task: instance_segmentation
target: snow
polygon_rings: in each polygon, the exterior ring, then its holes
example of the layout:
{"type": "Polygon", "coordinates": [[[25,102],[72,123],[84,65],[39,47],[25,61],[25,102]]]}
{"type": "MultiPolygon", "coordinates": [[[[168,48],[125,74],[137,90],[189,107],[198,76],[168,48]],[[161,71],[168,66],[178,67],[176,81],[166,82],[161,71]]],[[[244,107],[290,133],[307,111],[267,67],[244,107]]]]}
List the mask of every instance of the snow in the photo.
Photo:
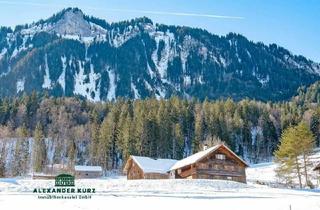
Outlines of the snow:
{"type": "Polygon", "coordinates": [[[192,164],[196,162],[210,153],[214,151],[219,148],[220,145],[216,145],[216,146],[209,148],[203,151],[201,151],[190,156],[179,161],[172,166],[170,170],[174,170],[188,165],[192,164]]]}
{"type": "Polygon", "coordinates": [[[24,90],[25,80],[23,79],[21,79],[17,81],[16,86],[16,91],[17,93],[25,91],[24,90]]]}
{"type": "Polygon", "coordinates": [[[78,209],[87,210],[96,209],[100,210],[105,209],[107,205],[109,208],[126,209],[132,208],[161,210],[177,208],[182,209],[192,209],[203,208],[225,210],[235,209],[240,210],[290,210],[304,210],[306,209],[315,210],[320,208],[320,195],[319,190],[310,191],[286,189],[277,189],[259,185],[251,184],[243,184],[230,181],[206,180],[126,180],[124,176],[104,179],[91,179],[75,180],[76,187],[96,188],[96,192],[91,199],[77,199],[73,200],[57,199],[48,200],[44,199],[38,199],[36,195],[32,193],[34,188],[45,188],[54,186],[54,180],[8,179],[0,179],[0,201],[1,209],[19,210],[22,209],[46,209],[50,210],[63,209],[78,209]]]}
{"type": "Polygon", "coordinates": [[[7,52],[7,49],[5,48],[3,48],[0,54],[0,61],[2,59],[7,52]]]}
{"type": "Polygon", "coordinates": [[[110,35],[112,38],[112,45],[117,48],[121,46],[129,40],[133,38],[139,34],[139,28],[136,26],[132,27],[131,25],[124,30],[123,34],[120,33],[119,30],[112,30],[110,35]]]}
{"type": "Polygon", "coordinates": [[[161,79],[166,78],[166,76],[168,65],[169,60],[171,60],[173,58],[174,52],[172,48],[171,49],[171,44],[174,40],[174,34],[170,32],[166,31],[168,32],[156,32],[149,34],[155,39],[156,43],[156,50],[153,52],[151,57],[160,75],[161,79]],[[164,47],[161,52],[160,60],[158,60],[158,55],[159,45],[160,41],[164,41],[164,47]]]}
{"type": "Polygon", "coordinates": [[[66,74],[66,69],[67,65],[66,62],[67,58],[64,56],[62,56],[61,59],[63,70],[61,74],[58,79],[58,83],[60,84],[62,88],[64,93],[65,93],[65,88],[66,84],[65,80],[66,74]]]}
{"type": "MultiPolygon", "coordinates": [[[[51,87],[51,82],[49,70],[47,58],[47,54],[45,54],[45,69],[44,82],[42,86],[42,88],[45,88],[50,89],[51,87]]],[[[40,69],[42,68],[40,67],[39,67],[40,69]]]]}
{"type": "Polygon", "coordinates": [[[251,140],[252,145],[255,145],[257,140],[259,137],[260,136],[262,136],[262,128],[259,126],[255,126],[257,127],[252,127],[250,131],[251,133],[252,142],[251,140]]]}
{"type": "Polygon", "coordinates": [[[101,75],[97,73],[94,72],[94,68],[93,64],[90,64],[90,72],[87,76],[84,71],[84,62],[80,61],[78,61],[79,68],[79,72],[75,74],[74,94],[78,94],[83,96],[87,98],[89,100],[96,102],[96,101],[100,101],[100,79],[101,75]],[[95,84],[99,81],[98,85],[95,84]],[[87,83],[86,79],[87,80],[89,81],[87,83]]]}
{"type": "Polygon", "coordinates": [[[131,90],[133,91],[134,95],[134,99],[139,99],[140,97],[139,91],[137,89],[134,83],[131,81],[131,90]]]}
{"type": "Polygon", "coordinates": [[[150,91],[153,91],[153,89],[149,83],[145,80],[144,83],[145,83],[145,87],[150,91]]]}
{"type": "Polygon", "coordinates": [[[184,85],[186,86],[190,86],[191,84],[191,77],[189,75],[185,75],[187,76],[184,76],[183,80],[184,78],[184,85]]]}
{"type": "Polygon", "coordinates": [[[75,171],[87,171],[98,172],[102,172],[102,168],[99,166],[90,166],[76,165],[75,167],[75,171]]]}
{"type": "Polygon", "coordinates": [[[107,97],[107,100],[110,101],[114,100],[116,97],[116,77],[114,72],[115,71],[109,68],[107,71],[108,73],[109,81],[109,85],[107,97]]]}
{"type": "Polygon", "coordinates": [[[168,159],[153,159],[148,157],[136,156],[131,156],[131,157],[145,173],[166,173],[169,171],[170,167],[174,165],[177,161],[178,160],[168,159]]]}
{"type": "MultiPolygon", "coordinates": [[[[250,167],[246,169],[247,181],[252,182],[259,182],[268,185],[275,186],[279,185],[280,180],[276,177],[275,169],[277,168],[277,164],[273,162],[264,162],[266,163],[262,163],[250,165],[250,167]]],[[[318,177],[317,172],[313,171],[313,169],[320,161],[320,149],[315,149],[314,154],[312,154],[309,158],[311,162],[311,164],[308,168],[309,176],[310,180],[314,185],[318,185],[320,188],[320,174],[318,177]]],[[[297,184],[298,183],[298,179],[293,181],[297,184]]],[[[302,181],[304,182],[304,178],[302,181]]]]}
{"type": "Polygon", "coordinates": [[[157,92],[156,95],[156,99],[158,99],[158,100],[162,98],[165,98],[166,94],[166,92],[165,88],[160,87],[156,87],[157,92]]]}

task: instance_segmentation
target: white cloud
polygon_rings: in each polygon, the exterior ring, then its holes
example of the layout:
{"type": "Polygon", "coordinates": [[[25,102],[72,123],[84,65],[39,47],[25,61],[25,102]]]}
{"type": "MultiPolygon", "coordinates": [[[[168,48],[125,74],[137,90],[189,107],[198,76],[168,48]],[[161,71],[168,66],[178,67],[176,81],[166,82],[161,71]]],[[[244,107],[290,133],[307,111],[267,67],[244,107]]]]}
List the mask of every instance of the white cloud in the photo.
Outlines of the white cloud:
{"type": "MultiPolygon", "coordinates": [[[[221,15],[211,14],[195,13],[181,12],[177,12],[157,11],[149,10],[129,9],[122,9],[108,8],[108,9],[93,7],[85,7],[85,8],[93,10],[97,10],[109,12],[130,13],[138,13],[142,14],[161,15],[179,16],[194,17],[207,18],[220,19],[230,19],[237,20],[244,19],[244,17],[240,16],[221,15]]],[[[64,7],[68,7],[71,5],[65,5],[61,4],[57,5],[52,4],[40,3],[31,2],[25,1],[21,2],[11,1],[0,0],[0,4],[13,5],[25,5],[43,7],[59,7],[59,8],[64,7]]]]}

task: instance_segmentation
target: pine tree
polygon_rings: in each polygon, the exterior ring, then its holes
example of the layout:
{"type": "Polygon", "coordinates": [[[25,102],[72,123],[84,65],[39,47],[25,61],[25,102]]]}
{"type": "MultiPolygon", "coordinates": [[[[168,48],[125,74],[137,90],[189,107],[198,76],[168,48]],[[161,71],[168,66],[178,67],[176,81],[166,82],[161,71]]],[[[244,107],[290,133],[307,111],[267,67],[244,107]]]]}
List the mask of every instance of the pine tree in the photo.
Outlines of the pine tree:
{"type": "Polygon", "coordinates": [[[70,140],[69,138],[68,145],[69,143],[68,148],[68,165],[69,169],[72,169],[74,166],[76,161],[77,151],[75,142],[73,138],[71,138],[70,140]]]}
{"type": "Polygon", "coordinates": [[[90,128],[91,128],[90,131],[91,139],[90,144],[90,159],[92,164],[95,165],[97,164],[98,160],[98,152],[99,136],[99,132],[100,128],[99,121],[98,112],[95,110],[94,109],[92,116],[92,118],[90,128]]]}
{"type": "Polygon", "coordinates": [[[279,166],[277,172],[279,177],[284,177],[284,176],[288,177],[293,174],[296,174],[298,178],[300,188],[302,188],[302,177],[304,174],[306,183],[307,184],[309,183],[307,169],[309,162],[307,156],[311,153],[314,143],[314,138],[311,132],[305,123],[303,122],[298,125],[287,128],[283,133],[281,137],[281,143],[278,149],[275,153],[275,159],[279,166]],[[303,160],[301,161],[298,156],[302,156],[303,160]]]}
{"type": "Polygon", "coordinates": [[[43,129],[41,125],[41,124],[38,123],[35,129],[34,134],[33,156],[33,170],[36,172],[41,172],[46,163],[47,157],[46,149],[45,138],[43,133],[43,129]]]}
{"type": "Polygon", "coordinates": [[[204,127],[203,116],[201,108],[199,104],[197,104],[195,108],[195,134],[192,146],[192,150],[194,154],[195,153],[201,150],[200,146],[201,144],[204,140],[204,127]]]}
{"type": "Polygon", "coordinates": [[[0,177],[5,177],[6,173],[5,162],[6,157],[5,159],[6,155],[6,148],[5,146],[3,147],[2,148],[0,155],[0,177]]]}
{"type": "Polygon", "coordinates": [[[112,118],[112,114],[110,111],[107,116],[104,119],[101,125],[99,138],[98,151],[98,158],[99,164],[101,164],[104,169],[108,169],[110,168],[109,164],[110,160],[112,162],[113,157],[112,154],[113,140],[112,142],[114,123],[112,118]]]}
{"type": "Polygon", "coordinates": [[[305,179],[305,184],[310,186],[312,185],[309,179],[308,170],[309,167],[313,165],[312,164],[310,161],[309,157],[312,152],[313,149],[315,144],[315,140],[314,136],[306,124],[302,122],[297,126],[296,127],[297,135],[297,139],[300,139],[299,143],[300,153],[302,155],[303,167],[305,179]]]}

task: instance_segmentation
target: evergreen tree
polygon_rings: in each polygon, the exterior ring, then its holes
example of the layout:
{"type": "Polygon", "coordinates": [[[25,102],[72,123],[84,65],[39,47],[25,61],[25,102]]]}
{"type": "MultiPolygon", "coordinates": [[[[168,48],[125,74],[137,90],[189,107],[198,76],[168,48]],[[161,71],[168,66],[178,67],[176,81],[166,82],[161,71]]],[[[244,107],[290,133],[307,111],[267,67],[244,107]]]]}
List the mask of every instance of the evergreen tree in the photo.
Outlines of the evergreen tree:
{"type": "Polygon", "coordinates": [[[4,147],[3,146],[0,154],[0,177],[5,177],[6,173],[5,162],[6,164],[5,160],[6,160],[5,156],[6,158],[6,148],[4,147]]]}
{"type": "MultiPolygon", "coordinates": [[[[279,167],[277,171],[279,177],[285,176],[288,177],[294,174],[298,177],[299,183],[300,188],[302,188],[302,176],[305,175],[305,184],[309,184],[307,169],[310,163],[307,157],[311,152],[314,145],[314,138],[311,132],[305,123],[302,122],[298,125],[287,128],[283,133],[281,137],[281,143],[278,149],[275,153],[275,160],[279,163],[279,167]],[[299,156],[302,156],[302,162],[299,158],[299,156]]],[[[294,178],[290,178],[291,181],[294,178]]]]}
{"type": "Polygon", "coordinates": [[[203,141],[204,141],[204,127],[203,116],[200,105],[198,103],[195,108],[195,134],[192,146],[192,150],[194,154],[195,153],[201,150],[200,146],[203,141]]]}
{"type": "Polygon", "coordinates": [[[35,129],[34,134],[33,154],[33,170],[36,172],[41,172],[46,163],[47,157],[45,139],[45,137],[44,137],[42,125],[38,123],[35,129]]]}

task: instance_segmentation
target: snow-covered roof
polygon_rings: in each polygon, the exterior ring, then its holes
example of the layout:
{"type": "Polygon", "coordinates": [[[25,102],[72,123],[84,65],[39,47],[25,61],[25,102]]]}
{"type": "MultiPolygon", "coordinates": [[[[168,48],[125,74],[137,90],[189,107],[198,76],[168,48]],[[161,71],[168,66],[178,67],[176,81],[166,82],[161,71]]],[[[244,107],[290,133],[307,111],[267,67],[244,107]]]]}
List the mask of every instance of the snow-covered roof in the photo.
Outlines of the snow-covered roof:
{"type": "Polygon", "coordinates": [[[181,168],[185,166],[190,165],[194,163],[195,163],[200,160],[204,157],[205,157],[214,151],[223,146],[225,148],[230,152],[237,158],[246,165],[247,165],[244,161],[233,152],[227,147],[221,144],[220,144],[207,149],[203,151],[201,151],[190,156],[181,160],[176,162],[170,169],[171,170],[173,170],[181,168]]]}
{"type": "Polygon", "coordinates": [[[145,172],[143,173],[167,173],[170,169],[177,161],[178,160],[170,159],[153,159],[148,157],[138,156],[131,156],[132,160],[145,172]]]}
{"type": "Polygon", "coordinates": [[[99,166],[88,166],[80,165],[76,165],[75,167],[75,171],[88,171],[101,172],[102,170],[103,169],[99,166]]]}
{"type": "Polygon", "coordinates": [[[170,169],[171,170],[177,169],[194,163],[201,159],[202,158],[206,156],[213,151],[217,149],[219,145],[212,147],[194,154],[188,157],[176,162],[170,169]]]}

